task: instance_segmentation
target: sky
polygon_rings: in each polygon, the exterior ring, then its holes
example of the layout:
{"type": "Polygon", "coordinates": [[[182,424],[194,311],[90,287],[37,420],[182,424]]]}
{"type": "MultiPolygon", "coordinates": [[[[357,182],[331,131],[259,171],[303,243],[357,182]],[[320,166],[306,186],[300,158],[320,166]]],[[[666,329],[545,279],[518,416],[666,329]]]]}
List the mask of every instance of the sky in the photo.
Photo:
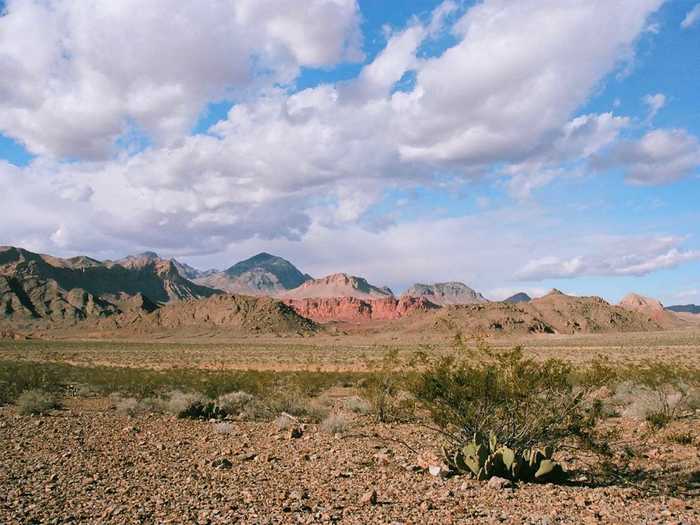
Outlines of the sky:
{"type": "Polygon", "coordinates": [[[615,302],[631,290],[660,299],[666,304],[700,303],[700,3],[694,0],[485,0],[481,1],[273,0],[170,1],[0,0],[0,243],[61,256],[84,254],[105,260],[148,250],[203,268],[225,268],[262,250],[282,256],[313,276],[346,271],[400,292],[415,282],[462,281],[495,300],[522,290],[537,296],[554,287],[575,295],[598,295],[615,302]]]}

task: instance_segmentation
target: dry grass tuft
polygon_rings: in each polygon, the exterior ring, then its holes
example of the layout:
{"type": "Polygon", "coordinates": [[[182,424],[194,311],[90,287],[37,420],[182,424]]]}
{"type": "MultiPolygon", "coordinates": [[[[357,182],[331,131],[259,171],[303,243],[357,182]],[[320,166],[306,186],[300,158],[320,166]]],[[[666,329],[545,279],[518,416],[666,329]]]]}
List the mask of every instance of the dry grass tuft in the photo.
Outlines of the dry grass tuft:
{"type": "Polygon", "coordinates": [[[19,413],[23,415],[39,415],[48,413],[49,411],[59,407],[59,404],[54,396],[41,390],[29,390],[24,392],[17,398],[16,403],[19,413]]]}

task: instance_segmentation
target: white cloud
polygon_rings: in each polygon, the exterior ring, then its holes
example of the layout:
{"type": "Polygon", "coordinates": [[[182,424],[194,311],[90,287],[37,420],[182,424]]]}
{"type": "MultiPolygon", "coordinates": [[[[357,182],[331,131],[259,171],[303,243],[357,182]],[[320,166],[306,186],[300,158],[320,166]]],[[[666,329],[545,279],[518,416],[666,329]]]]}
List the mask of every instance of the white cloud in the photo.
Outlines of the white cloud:
{"type": "Polygon", "coordinates": [[[661,0],[584,1],[562,2],[555,0],[541,0],[533,2],[512,2],[504,0],[492,0],[475,5],[456,23],[455,32],[460,42],[438,57],[426,60],[417,70],[416,87],[412,92],[394,94],[392,104],[397,114],[396,125],[400,152],[404,160],[477,164],[520,160],[543,144],[567,122],[574,110],[586,100],[602,77],[627,57],[649,14],[661,5],[661,0]]]}
{"type": "Polygon", "coordinates": [[[643,97],[643,102],[649,107],[649,112],[645,120],[647,123],[651,123],[656,115],[666,104],[666,97],[663,93],[658,93],[653,95],[649,94],[643,97]]]}
{"type": "MultiPolygon", "coordinates": [[[[482,176],[496,162],[513,181],[513,194],[524,195],[566,172],[559,164],[577,163],[611,146],[630,119],[610,114],[573,116],[605,76],[628,57],[649,16],[662,0],[575,0],[564,5],[557,0],[538,0],[527,3],[487,0],[466,11],[453,28],[457,45],[427,60],[417,52],[432,35],[456,16],[450,2],[442,4],[425,25],[413,20],[406,29],[390,34],[387,45],[356,79],[294,92],[270,87],[270,82],[293,82],[301,65],[322,66],[359,57],[357,5],[353,0],[313,0],[303,11],[278,0],[244,0],[203,5],[198,2],[179,3],[177,14],[165,0],[149,1],[134,18],[132,2],[13,1],[0,24],[0,63],[11,78],[0,77],[0,127],[39,153],[79,156],[83,161],[63,164],[42,157],[23,171],[0,164],[0,204],[11,218],[3,226],[6,239],[30,246],[47,239],[66,250],[156,248],[180,253],[213,252],[248,239],[312,240],[315,228],[355,228],[387,188],[433,183],[437,174],[466,178],[482,176]],[[205,102],[227,95],[232,89],[245,94],[209,135],[183,136],[205,102]],[[132,126],[141,129],[157,143],[140,153],[93,161],[109,152],[113,141],[132,126]],[[407,91],[392,91],[407,70],[415,72],[415,87],[407,91]]],[[[385,239],[404,231],[423,239],[424,232],[378,220],[370,239],[385,239]]],[[[448,240],[434,247],[450,253],[448,240]]],[[[426,253],[423,264],[434,260],[434,253],[426,253]]]]}
{"type": "Polygon", "coordinates": [[[611,113],[582,115],[577,117],[566,123],[557,134],[553,136],[550,143],[544,145],[522,162],[512,164],[503,171],[511,177],[506,184],[511,195],[517,199],[522,200],[530,198],[533,191],[546,185],[556,178],[576,176],[580,175],[580,169],[570,167],[572,163],[587,160],[617,140],[621,131],[630,125],[630,118],[615,116],[611,113]],[[566,165],[566,169],[559,166],[566,165]]]}
{"type": "Polygon", "coordinates": [[[186,135],[208,101],[234,96],[254,87],[275,82],[290,82],[296,77],[300,66],[321,67],[360,58],[359,12],[355,0],[309,0],[301,10],[292,3],[275,0],[237,0],[233,2],[202,2],[187,0],[173,4],[165,0],[142,2],[135,0],[80,2],[71,1],[9,0],[0,27],[0,131],[22,142],[31,152],[59,157],[104,158],[112,153],[115,140],[136,125],[158,144],[170,144],[186,135]]]}
{"type": "Polygon", "coordinates": [[[672,294],[671,296],[673,300],[678,301],[684,301],[689,302],[696,301],[700,304],[700,289],[685,289],[672,294]]]}
{"type": "Polygon", "coordinates": [[[647,133],[637,141],[625,141],[615,145],[608,154],[595,159],[593,165],[600,169],[620,167],[625,171],[627,180],[635,184],[650,185],[668,183],[692,175],[700,166],[700,140],[683,129],[657,129],[647,133]]]}
{"type": "Polygon", "coordinates": [[[686,15],[681,23],[681,27],[684,29],[688,29],[697,24],[700,20],[700,4],[696,4],[686,15]]]}
{"type": "Polygon", "coordinates": [[[519,279],[536,281],[553,278],[573,278],[585,276],[641,276],[663,269],[672,268],[687,262],[700,260],[700,250],[687,250],[682,248],[683,238],[668,236],[644,237],[621,237],[606,236],[577,239],[576,248],[580,253],[572,256],[560,255],[551,255],[530,259],[516,274],[519,279]]]}

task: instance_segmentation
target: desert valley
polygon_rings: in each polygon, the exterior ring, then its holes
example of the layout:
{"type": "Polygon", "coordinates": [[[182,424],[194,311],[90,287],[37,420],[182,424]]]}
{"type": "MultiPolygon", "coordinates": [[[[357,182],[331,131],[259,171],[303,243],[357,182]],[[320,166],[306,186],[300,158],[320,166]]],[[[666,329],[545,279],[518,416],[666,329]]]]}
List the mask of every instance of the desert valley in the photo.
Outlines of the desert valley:
{"type": "Polygon", "coordinates": [[[0,525],[275,525],[279,524],[428,525],[700,525],[700,68],[700,0],[0,0],[0,525]]]}
{"type": "Polygon", "coordinates": [[[693,523],[699,514],[700,464],[698,425],[700,350],[700,317],[691,306],[665,308],[658,301],[631,293],[615,306],[598,297],[573,297],[555,290],[535,299],[522,293],[503,301],[491,301],[462,283],[415,284],[400,295],[363,278],[339,273],[315,279],[284,259],[263,252],[221,271],[202,271],[149,252],[115,261],[100,261],[83,256],[64,259],[12,247],[0,248],[1,299],[0,391],[7,406],[0,408],[3,458],[0,482],[6,489],[0,508],[4,522],[207,523],[361,523],[604,522],[693,523]],[[553,359],[568,366],[583,389],[604,408],[605,416],[596,416],[596,439],[610,440],[612,451],[574,448],[574,434],[564,438],[556,455],[567,471],[566,483],[524,483],[511,474],[491,477],[488,483],[466,475],[443,457],[440,447],[449,444],[434,427],[430,398],[423,398],[415,382],[455,354],[485,365],[522,347],[519,367],[532,360],[547,371],[553,359]],[[538,504],[543,497],[556,502],[555,508],[538,504]],[[664,413],[663,423],[649,423],[664,413]]]}

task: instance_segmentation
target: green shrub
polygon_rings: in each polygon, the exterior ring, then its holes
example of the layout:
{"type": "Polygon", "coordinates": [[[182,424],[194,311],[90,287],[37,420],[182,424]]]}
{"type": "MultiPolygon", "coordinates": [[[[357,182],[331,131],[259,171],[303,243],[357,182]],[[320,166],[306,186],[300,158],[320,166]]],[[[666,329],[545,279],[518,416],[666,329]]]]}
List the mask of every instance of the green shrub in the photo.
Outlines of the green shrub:
{"type": "MultiPolygon", "coordinates": [[[[594,424],[597,414],[594,405],[585,401],[586,390],[573,386],[571,365],[557,360],[551,360],[541,363],[525,358],[520,347],[510,351],[494,353],[480,351],[479,355],[461,353],[443,358],[430,365],[419,374],[413,386],[413,392],[418,400],[423,403],[448,439],[446,451],[449,460],[469,447],[483,447],[478,454],[496,454],[496,447],[510,450],[515,457],[530,458],[539,448],[553,451],[560,442],[575,436],[583,437],[594,424]]],[[[548,461],[553,461],[551,454],[543,454],[548,461]]]]}
{"type": "Polygon", "coordinates": [[[16,401],[19,413],[23,415],[36,415],[45,414],[54,409],[59,407],[59,404],[54,396],[46,392],[34,389],[36,390],[28,390],[19,395],[16,401]]]}

